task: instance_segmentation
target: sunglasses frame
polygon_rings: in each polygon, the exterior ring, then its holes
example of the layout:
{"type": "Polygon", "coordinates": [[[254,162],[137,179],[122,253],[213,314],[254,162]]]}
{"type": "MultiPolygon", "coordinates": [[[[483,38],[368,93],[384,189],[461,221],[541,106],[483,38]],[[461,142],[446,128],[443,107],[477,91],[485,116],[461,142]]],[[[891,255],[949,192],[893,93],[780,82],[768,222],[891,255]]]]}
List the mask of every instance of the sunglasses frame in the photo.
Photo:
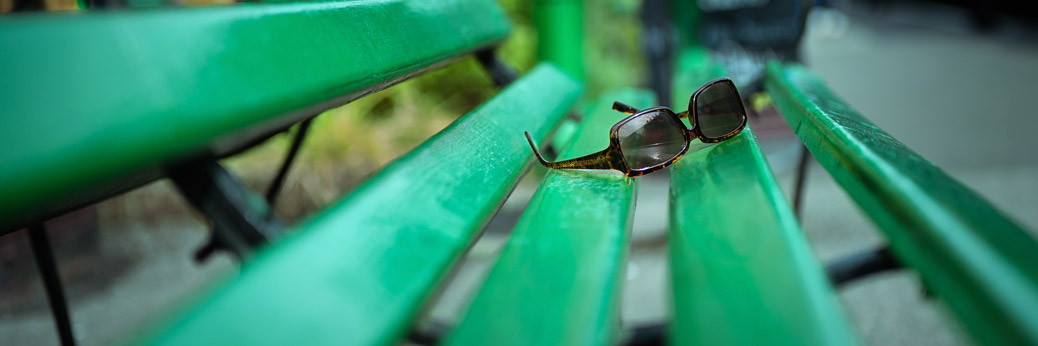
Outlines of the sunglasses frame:
{"type": "Polygon", "coordinates": [[[698,139],[705,143],[717,143],[729,139],[742,132],[747,122],[745,107],[734,83],[729,78],[719,78],[707,83],[695,91],[689,101],[689,108],[686,112],[676,113],[668,107],[654,107],[639,111],[632,107],[619,102],[614,102],[613,109],[630,115],[613,125],[610,131],[610,144],[606,149],[595,153],[572,159],[554,162],[547,162],[540,153],[528,132],[524,133],[539,162],[545,167],[561,169],[611,169],[619,171],[630,177],[636,177],[657,171],[670,165],[682,157],[688,150],[693,139],[698,139]],[[637,169],[632,169],[627,165],[621,148],[618,133],[619,129],[632,120],[645,115],[657,111],[665,113],[678,123],[685,141],[682,149],[672,158],[662,163],[645,168],[637,169]],[[724,135],[712,138],[705,136],[699,126],[699,115],[696,111],[695,104],[699,95],[711,86],[723,83],[728,84],[738,100],[741,113],[743,114],[742,121],[736,129],[724,135]],[[685,126],[680,119],[686,117],[690,120],[691,128],[685,126]]]}

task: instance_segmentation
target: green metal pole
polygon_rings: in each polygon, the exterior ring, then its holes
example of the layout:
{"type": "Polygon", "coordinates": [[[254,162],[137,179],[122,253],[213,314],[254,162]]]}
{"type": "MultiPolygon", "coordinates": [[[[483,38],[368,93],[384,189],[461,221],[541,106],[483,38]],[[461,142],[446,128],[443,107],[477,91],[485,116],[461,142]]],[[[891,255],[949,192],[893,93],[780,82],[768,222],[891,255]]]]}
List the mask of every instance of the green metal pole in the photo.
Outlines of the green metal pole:
{"type": "Polygon", "coordinates": [[[537,30],[537,51],[539,60],[552,62],[577,79],[582,81],[584,77],[584,67],[582,50],[583,42],[583,7],[582,0],[534,0],[532,13],[535,26],[537,30]]]}
{"type": "Polygon", "coordinates": [[[679,47],[678,51],[685,48],[699,46],[701,43],[698,36],[698,27],[701,13],[696,1],[692,0],[670,0],[671,17],[678,32],[679,40],[679,47]]]}

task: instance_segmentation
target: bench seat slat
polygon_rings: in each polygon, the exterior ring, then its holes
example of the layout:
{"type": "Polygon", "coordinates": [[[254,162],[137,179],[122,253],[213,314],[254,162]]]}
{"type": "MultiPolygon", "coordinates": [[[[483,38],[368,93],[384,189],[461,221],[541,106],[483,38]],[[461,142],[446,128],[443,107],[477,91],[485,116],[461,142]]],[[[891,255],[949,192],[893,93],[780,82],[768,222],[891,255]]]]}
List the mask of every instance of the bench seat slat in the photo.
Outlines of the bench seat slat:
{"type": "MultiPolygon", "coordinates": [[[[622,285],[637,182],[616,171],[549,170],[488,277],[459,325],[449,337],[447,345],[481,345],[489,343],[497,345],[614,345],[619,325],[619,290],[622,285]]],[[[611,110],[612,101],[624,101],[640,107],[652,106],[654,97],[649,92],[628,90],[604,94],[591,108],[574,136],[574,140],[558,158],[565,159],[599,151],[609,146],[609,128],[625,115],[611,110]]]]}
{"type": "MultiPolygon", "coordinates": [[[[697,146],[671,167],[670,244],[674,310],[671,340],[673,345],[715,344],[737,344],[854,345],[859,341],[798,224],[762,152],[752,129],[748,126],[740,135],[710,147],[694,140],[697,146]]],[[[691,93],[708,81],[725,75],[723,68],[712,62],[702,51],[694,50],[685,53],[674,86],[674,104],[687,105],[691,93]]]]}
{"type": "Polygon", "coordinates": [[[223,345],[297,344],[316,345],[394,345],[406,331],[419,308],[446,271],[489,220],[532,156],[522,131],[527,130],[537,139],[544,139],[580,95],[580,85],[552,65],[540,65],[481,107],[464,117],[390,165],[337,204],[261,253],[241,274],[157,336],[153,344],[166,345],[218,344],[223,345]]]}
{"type": "Polygon", "coordinates": [[[886,235],[893,252],[903,263],[916,269],[929,290],[945,301],[981,344],[1038,344],[1038,242],[979,196],[865,118],[841,100],[815,75],[801,66],[772,64],[767,71],[766,86],[783,115],[813,155],[886,235]]]}
{"type": "Polygon", "coordinates": [[[94,11],[66,14],[45,13],[0,16],[0,105],[4,106],[0,141],[0,234],[39,218],[52,215],[158,178],[163,164],[188,154],[208,151],[220,156],[316,113],[377,90],[456,57],[502,40],[510,27],[502,9],[492,0],[425,1],[421,0],[364,0],[281,3],[123,11],[94,11]]]}

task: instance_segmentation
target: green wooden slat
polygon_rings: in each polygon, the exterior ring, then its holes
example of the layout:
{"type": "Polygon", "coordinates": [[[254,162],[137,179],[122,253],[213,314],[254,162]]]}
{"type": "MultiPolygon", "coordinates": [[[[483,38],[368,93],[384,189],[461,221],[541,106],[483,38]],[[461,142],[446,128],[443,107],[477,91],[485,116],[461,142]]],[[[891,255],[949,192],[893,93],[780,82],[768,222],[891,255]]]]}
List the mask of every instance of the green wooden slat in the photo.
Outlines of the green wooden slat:
{"type": "Polygon", "coordinates": [[[924,284],[947,303],[976,339],[984,344],[1038,344],[1038,243],[1022,229],[972,191],[866,119],[833,94],[819,78],[802,66],[772,64],[767,71],[767,87],[779,109],[811,152],[886,235],[895,254],[904,263],[918,270],[924,284]]]}
{"type": "MultiPolygon", "coordinates": [[[[674,345],[702,344],[707,345],[853,345],[859,342],[793,214],[762,153],[752,129],[748,126],[742,133],[727,141],[711,146],[699,144],[671,167],[670,248],[674,302],[671,340],[674,345]]],[[[724,69],[710,61],[702,51],[691,51],[684,55],[680,72],[675,81],[675,104],[686,104],[692,93],[705,82],[724,75],[724,69]]]]}
{"type": "Polygon", "coordinates": [[[243,142],[395,82],[454,57],[497,42],[508,34],[509,26],[505,14],[494,0],[425,1],[421,0],[362,0],[256,4],[122,11],[98,11],[0,16],[0,104],[3,108],[0,145],[0,233],[44,215],[98,197],[149,179],[126,177],[143,174],[153,179],[157,171],[172,158],[204,149],[224,154],[243,142]]]}
{"type": "MultiPolygon", "coordinates": [[[[449,337],[446,345],[614,345],[619,321],[618,305],[624,270],[637,181],[615,171],[550,170],[517,225],[509,241],[462,321],[449,337]]],[[[644,107],[652,106],[654,97],[649,92],[629,90],[607,94],[598,101],[582,122],[573,142],[560,156],[563,160],[608,148],[610,127],[625,116],[610,109],[613,101],[621,101],[644,107]]]]}
{"type": "Polygon", "coordinates": [[[467,115],[386,168],[351,195],[258,256],[237,279],[228,284],[155,338],[154,344],[167,345],[287,345],[389,345],[398,342],[426,297],[496,210],[532,156],[522,131],[530,131],[534,137],[543,140],[580,94],[580,86],[560,70],[547,64],[534,69],[479,109],[467,115]]]}

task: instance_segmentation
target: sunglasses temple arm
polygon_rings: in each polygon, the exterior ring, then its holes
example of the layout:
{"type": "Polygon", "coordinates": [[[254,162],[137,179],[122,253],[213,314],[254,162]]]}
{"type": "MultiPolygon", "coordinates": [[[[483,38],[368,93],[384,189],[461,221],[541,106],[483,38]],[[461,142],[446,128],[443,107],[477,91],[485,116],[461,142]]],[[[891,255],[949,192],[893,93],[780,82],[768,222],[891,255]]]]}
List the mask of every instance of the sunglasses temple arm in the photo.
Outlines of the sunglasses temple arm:
{"type": "Polygon", "coordinates": [[[546,167],[549,167],[550,163],[545,160],[537,148],[536,144],[534,142],[528,132],[524,132],[525,135],[536,157],[541,164],[546,167]]]}
{"type": "Polygon", "coordinates": [[[533,151],[536,157],[541,164],[548,168],[575,169],[615,169],[610,156],[610,149],[606,149],[602,151],[584,156],[572,159],[554,162],[549,162],[545,160],[538,150],[534,142],[528,132],[524,132],[533,151]]]}
{"type": "MultiPolygon", "coordinates": [[[[614,102],[613,106],[613,110],[630,115],[638,112],[638,109],[620,102],[614,102]]],[[[688,110],[675,114],[680,118],[688,118],[688,110]]]]}
{"type": "Polygon", "coordinates": [[[630,115],[632,115],[638,112],[638,109],[620,102],[614,102],[612,108],[615,112],[616,111],[630,115]]]}

